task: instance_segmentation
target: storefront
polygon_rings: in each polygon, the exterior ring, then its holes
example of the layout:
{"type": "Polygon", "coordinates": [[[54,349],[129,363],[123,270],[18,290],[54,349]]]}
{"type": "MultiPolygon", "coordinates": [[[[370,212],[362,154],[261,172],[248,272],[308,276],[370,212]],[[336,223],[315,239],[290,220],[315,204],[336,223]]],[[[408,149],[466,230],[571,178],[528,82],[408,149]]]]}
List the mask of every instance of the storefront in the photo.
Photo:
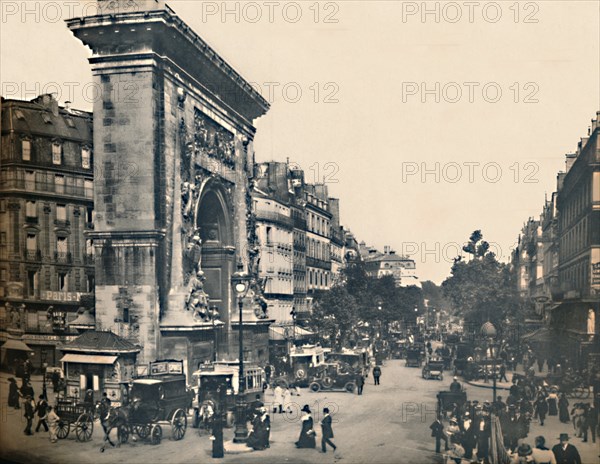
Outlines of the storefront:
{"type": "Polygon", "coordinates": [[[118,405],[121,399],[120,382],[129,381],[135,376],[137,355],[140,351],[140,347],[135,345],[111,332],[106,332],[91,330],[79,336],[72,342],[65,345],[59,349],[64,354],[60,360],[62,364],[66,379],[68,396],[83,399],[87,390],[91,390],[95,401],[100,399],[103,392],[107,393],[110,399],[118,405]]]}

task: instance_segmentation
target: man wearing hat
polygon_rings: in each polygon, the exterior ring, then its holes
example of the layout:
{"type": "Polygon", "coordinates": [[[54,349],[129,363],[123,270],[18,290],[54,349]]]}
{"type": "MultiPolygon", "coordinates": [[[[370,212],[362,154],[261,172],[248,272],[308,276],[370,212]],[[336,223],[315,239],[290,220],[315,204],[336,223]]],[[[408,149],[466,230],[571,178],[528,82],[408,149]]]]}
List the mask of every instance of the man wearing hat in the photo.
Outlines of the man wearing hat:
{"type": "Polygon", "coordinates": [[[556,459],[556,464],[582,464],[581,458],[578,452],[577,448],[569,443],[569,437],[567,433],[561,433],[559,439],[560,443],[556,445],[551,449],[556,459]]]}
{"type": "Polygon", "coordinates": [[[458,379],[456,376],[453,378],[453,382],[451,383],[449,388],[450,392],[454,392],[457,393],[462,391],[462,387],[460,383],[459,384],[458,379]]]}
{"type": "Polygon", "coordinates": [[[476,444],[475,440],[473,424],[471,413],[467,410],[464,414],[462,419],[459,424],[461,432],[461,438],[462,436],[461,444],[464,449],[464,457],[467,459],[471,459],[473,450],[476,444]]]}
{"type": "Polygon", "coordinates": [[[34,416],[35,404],[31,395],[26,395],[24,403],[24,415],[27,421],[26,427],[23,432],[27,435],[34,435],[31,429],[32,427],[34,416]]]}
{"type": "Polygon", "coordinates": [[[440,453],[441,440],[443,440],[445,444],[445,450],[449,449],[448,441],[448,437],[446,435],[444,431],[444,426],[441,420],[441,415],[436,418],[436,420],[429,426],[432,431],[431,436],[436,439],[436,453],[440,453]]]}
{"type": "Polygon", "coordinates": [[[525,443],[521,443],[517,449],[517,454],[511,459],[511,464],[519,464],[523,463],[534,462],[532,456],[533,451],[530,445],[525,443]]]}

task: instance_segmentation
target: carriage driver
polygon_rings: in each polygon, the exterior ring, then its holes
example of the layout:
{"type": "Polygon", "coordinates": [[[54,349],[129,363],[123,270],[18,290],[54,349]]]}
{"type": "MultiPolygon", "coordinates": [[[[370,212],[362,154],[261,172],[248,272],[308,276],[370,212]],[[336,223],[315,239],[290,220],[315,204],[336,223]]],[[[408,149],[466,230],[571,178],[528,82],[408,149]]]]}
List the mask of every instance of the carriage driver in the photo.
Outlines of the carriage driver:
{"type": "Polygon", "coordinates": [[[453,392],[461,392],[462,390],[462,386],[459,381],[458,383],[458,379],[456,376],[453,378],[453,382],[450,385],[450,391],[453,392]]]}

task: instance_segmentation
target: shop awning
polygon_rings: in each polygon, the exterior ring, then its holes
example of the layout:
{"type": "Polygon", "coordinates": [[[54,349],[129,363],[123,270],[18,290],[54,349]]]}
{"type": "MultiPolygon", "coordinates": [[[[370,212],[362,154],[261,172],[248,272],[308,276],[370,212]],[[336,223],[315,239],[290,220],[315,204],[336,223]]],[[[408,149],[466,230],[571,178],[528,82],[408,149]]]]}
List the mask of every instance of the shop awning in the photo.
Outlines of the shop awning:
{"type": "Polygon", "coordinates": [[[315,334],[298,326],[294,327],[294,332],[292,331],[292,327],[270,326],[269,330],[269,336],[270,340],[284,340],[294,338],[294,333],[296,339],[302,339],[307,338],[315,334]]]}
{"type": "Polygon", "coordinates": [[[105,364],[109,365],[114,364],[118,357],[117,356],[97,355],[75,354],[65,354],[60,361],[63,362],[75,363],[90,364],[105,364]]]}
{"type": "Polygon", "coordinates": [[[28,345],[23,342],[19,340],[13,339],[8,339],[4,345],[2,345],[1,349],[4,350],[13,350],[22,351],[33,352],[33,351],[28,345]]]}

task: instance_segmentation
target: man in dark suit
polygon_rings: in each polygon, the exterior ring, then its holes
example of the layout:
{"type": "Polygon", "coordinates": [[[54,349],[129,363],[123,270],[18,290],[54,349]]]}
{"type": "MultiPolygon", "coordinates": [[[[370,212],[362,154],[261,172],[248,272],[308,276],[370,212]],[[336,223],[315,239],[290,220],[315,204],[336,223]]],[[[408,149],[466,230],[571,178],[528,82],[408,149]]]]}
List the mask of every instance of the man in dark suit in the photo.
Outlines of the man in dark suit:
{"type": "Polygon", "coordinates": [[[436,453],[440,453],[441,440],[445,441],[445,450],[449,450],[448,439],[444,431],[444,426],[441,420],[441,416],[437,416],[439,417],[429,426],[432,431],[431,437],[436,438],[436,453]]]}
{"type": "Polygon", "coordinates": [[[356,379],[357,391],[358,395],[362,395],[365,382],[363,375],[360,373],[358,373],[356,377],[356,379]]]}
{"type": "Polygon", "coordinates": [[[559,438],[560,442],[551,449],[555,456],[557,464],[582,464],[581,458],[576,447],[569,443],[569,436],[565,433],[561,433],[559,438]]]}
{"type": "Polygon", "coordinates": [[[323,409],[324,416],[321,422],[322,436],[321,445],[323,454],[327,452],[326,445],[329,444],[333,449],[335,453],[337,447],[331,440],[334,436],[332,428],[332,419],[329,413],[328,407],[323,409]]]}

